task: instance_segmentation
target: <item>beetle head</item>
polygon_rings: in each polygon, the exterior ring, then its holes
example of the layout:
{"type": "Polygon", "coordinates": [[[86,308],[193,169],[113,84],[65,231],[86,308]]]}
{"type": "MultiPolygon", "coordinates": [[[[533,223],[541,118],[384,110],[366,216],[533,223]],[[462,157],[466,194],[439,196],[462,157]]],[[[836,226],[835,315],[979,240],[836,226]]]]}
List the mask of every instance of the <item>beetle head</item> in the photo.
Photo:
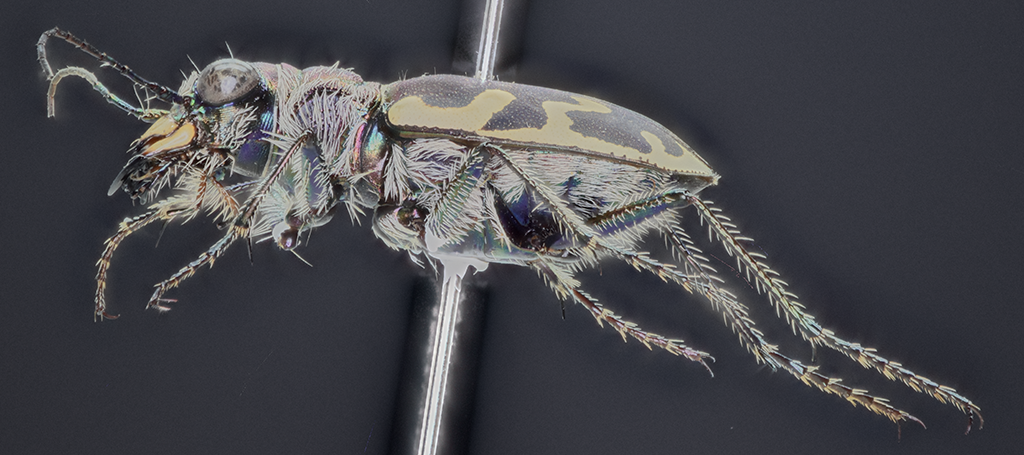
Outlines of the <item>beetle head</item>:
{"type": "Polygon", "coordinates": [[[210,64],[201,72],[192,74],[181,87],[181,103],[174,103],[170,110],[158,118],[142,136],[134,142],[129,152],[132,156],[110,187],[110,195],[120,188],[135,198],[151,200],[177,175],[188,174],[200,179],[211,178],[219,181],[229,174],[237,173],[254,178],[262,174],[269,160],[271,145],[265,141],[267,131],[273,129],[273,96],[277,69],[275,65],[248,63],[233,59],[223,59],[210,64]]]}

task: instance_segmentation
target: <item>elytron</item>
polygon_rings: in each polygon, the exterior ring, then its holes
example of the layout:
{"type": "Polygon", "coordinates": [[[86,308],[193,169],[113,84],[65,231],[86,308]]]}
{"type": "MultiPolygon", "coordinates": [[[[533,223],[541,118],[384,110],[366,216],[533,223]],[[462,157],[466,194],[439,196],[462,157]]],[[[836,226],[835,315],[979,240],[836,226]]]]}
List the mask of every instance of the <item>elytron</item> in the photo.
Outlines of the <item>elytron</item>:
{"type": "Polygon", "coordinates": [[[623,335],[707,366],[710,355],[622,319],[583,291],[574,275],[611,256],[707,299],[758,362],[788,373],[803,382],[895,421],[922,421],[882,399],[817,372],[817,367],[787,357],[768,341],[679,223],[682,210],[690,207],[760,293],[808,344],[832,349],[881,374],[968,414],[968,433],[976,418],[983,425],[979,407],[962,395],[877,354],[876,350],[845,340],[820,325],[758,253],[749,250],[750,239],[698,193],[720,179],[701,157],[669,130],[642,115],[598,99],[552,89],[449,75],[424,76],[381,85],[336,66],[299,69],[286,64],[248,63],[229,57],[190,74],[177,91],[147,80],[79,38],[54,27],[39,38],[38,59],[49,82],[48,115],[54,116],[54,95],[59,82],[70,75],[85,79],[111,104],[152,125],[129,148],[130,157],[110,188],[110,195],[120,189],[148,205],[145,213],[123,220],[98,259],[94,319],[114,319],[105,300],[106,275],[116,248],[126,237],[154,222],[184,221],[205,213],[226,231],[221,239],[156,287],[147,307],[168,311],[163,295],[225,252],[236,240],[251,243],[272,239],[283,250],[294,250],[313,229],[329,222],[338,206],[345,206],[351,218],[369,215],[374,234],[389,247],[429,261],[459,258],[483,268],[490,263],[513,264],[533,268],[562,300],[575,301],[623,335]],[[135,105],[112,94],[91,71],[69,66],[53,72],[45,52],[49,37],[62,39],[118,72],[149,96],[135,105]],[[664,262],[637,248],[651,230],[663,235],[674,260],[664,262]],[[168,103],[169,109],[149,108],[150,100],[168,103]]]}

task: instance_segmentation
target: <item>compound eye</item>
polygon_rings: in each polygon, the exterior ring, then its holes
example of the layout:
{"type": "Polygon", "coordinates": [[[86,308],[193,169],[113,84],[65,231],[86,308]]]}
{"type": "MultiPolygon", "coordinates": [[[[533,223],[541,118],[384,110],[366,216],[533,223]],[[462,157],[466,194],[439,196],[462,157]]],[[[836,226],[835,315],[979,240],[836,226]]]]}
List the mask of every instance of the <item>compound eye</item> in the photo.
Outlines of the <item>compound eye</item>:
{"type": "Polygon", "coordinates": [[[215,62],[206,67],[201,73],[196,84],[196,94],[204,103],[210,106],[219,106],[236,101],[253,91],[259,82],[259,76],[255,68],[249,64],[235,59],[224,59],[215,62]]]}

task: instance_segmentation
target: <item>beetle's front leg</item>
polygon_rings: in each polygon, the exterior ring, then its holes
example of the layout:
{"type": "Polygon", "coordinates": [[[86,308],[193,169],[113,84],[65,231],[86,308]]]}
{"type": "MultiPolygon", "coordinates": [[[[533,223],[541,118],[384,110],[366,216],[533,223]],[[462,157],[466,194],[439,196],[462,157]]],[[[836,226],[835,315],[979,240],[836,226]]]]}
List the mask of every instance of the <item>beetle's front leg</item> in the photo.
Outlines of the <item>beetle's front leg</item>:
{"type": "Polygon", "coordinates": [[[247,234],[249,228],[236,225],[232,225],[229,229],[228,234],[203,253],[195,260],[191,262],[169,278],[155,286],[155,290],[151,298],[147,304],[146,309],[155,308],[162,312],[170,310],[170,308],[160,303],[168,300],[161,298],[166,291],[178,286],[180,282],[190,277],[203,265],[208,264],[212,266],[213,262],[225,252],[227,248],[235,240],[247,234]]]}
{"type": "Polygon", "coordinates": [[[234,241],[240,238],[249,238],[252,221],[260,205],[269,192],[272,186],[278,179],[289,164],[290,160],[313,134],[308,132],[299,136],[275,165],[271,172],[263,179],[260,185],[241,208],[238,215],[228,228],[228,233],[195,260],[191,262],[169,278],[156,285],[154,292],[147,305],[147,309],[152,307],[164,312],[170,309],[160,303],[165,292],[177,286],[184,280],[192,276],[199,267],[208,264],[212,265],[215,260],[221,256],[234,241]]]}
{"type": "Polygon", "coordinates": [[[141,215],[131,218],[127,218],[121,222],[116,233],[104,242],[104,251],[96,264],[98,268],[96,276],[97,286],[94,299],[95,304],[94,311],[94,320],[115,319],[119,316],[107,312],[105,293],[107,281],[107,273],[114,253],[122,241],[133,233],[158,220],[171,221],[183,213],[188,208],[162,206],[151,210],[141,215]]]}

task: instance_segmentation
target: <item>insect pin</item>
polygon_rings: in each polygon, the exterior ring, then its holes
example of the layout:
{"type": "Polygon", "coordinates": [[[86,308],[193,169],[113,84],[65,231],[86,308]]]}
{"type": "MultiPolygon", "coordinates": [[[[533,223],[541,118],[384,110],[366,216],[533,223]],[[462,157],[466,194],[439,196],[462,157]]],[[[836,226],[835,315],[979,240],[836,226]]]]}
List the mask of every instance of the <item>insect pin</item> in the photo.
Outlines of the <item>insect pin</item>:
{"type": "Polygon", "coordinates": [[[104,297],[107,272],[116,249],[126,237],[154,222],[184,221],[205,213],[224,226],[224,236],[169,278],[157,284],[147,307],[168,311],[163,295],[225,252],[235,242],[271,239],[283,250],[294,250],[311,230],[330,221],[337,207],[343,205],[353,219],[368,214],[374,234],[389,247],[429,260],[457,257],[483,268],[492,263],[520,265],[535,270],[561,299],[578,302],[602,325],[606,322],[621,334],[706,366],[709,354],[626,321],[584,292],[574,274],[613,257],[701,296],[721,315],[756,361],[895,421],[922,421],[882,399],[817,372],[818,368],[788,357],[771,344],[678,222],[683,210],[689,208],[794,330],[813,347],[825,347],[968,414],[968,433],[976,418],[983,425],[979,407],[950,387],[936,383],[820,325],[758,253],[749,250],[736,225],[697,193],[720,179],[703,158],[665,127],[635,112],[598,99],[547,88],[449,75],[429,75],[386,84],[367,82],[352,71],[335,66],[300,69],[287,65],[223,59],[189,75],[177,91],[147,80],[74,35],[56,28],[43,33],[37,45],[40,63],[49,81],[48,114],[54,116],[54,93],[61,80],[72,75],[87,80],[106,101],[151,125],[129,148],[130,157],[110,188],[110,195],[120,189],[149,205],[144,213],[122,221],[98,260],[94,318],[113,319],[104,297]],[[169,109],[133,105],[110,92],[91,71],[72,66],[53,71],[46,57],[46,42],[52,36],[67,42],[112,68],[169,109]],[[651,230],[663,236],[676,261],[664,262],[637,248],[651,230]]]}

